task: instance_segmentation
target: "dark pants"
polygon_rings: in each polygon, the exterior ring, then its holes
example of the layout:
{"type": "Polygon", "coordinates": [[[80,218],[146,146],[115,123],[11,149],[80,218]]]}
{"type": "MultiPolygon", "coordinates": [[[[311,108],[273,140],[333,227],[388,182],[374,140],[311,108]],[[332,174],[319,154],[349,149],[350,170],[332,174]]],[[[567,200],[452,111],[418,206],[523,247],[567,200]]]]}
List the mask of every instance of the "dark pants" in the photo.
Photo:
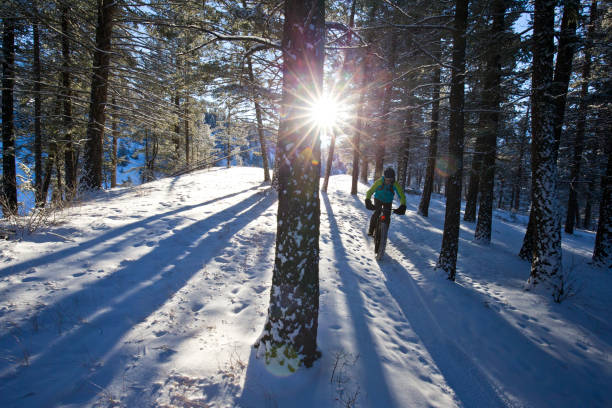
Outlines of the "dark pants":
{"type": "Polygon", "coordinates": [[[387,225],[389,225],[392,205],[392,202],[386,203],[374,198],[374,204],[375,210],[371,217],[368,232],[371,236],[374,232],[375,226],[376,226],[376,222],[382,211],[385,217],[385,221],[387,225]]]}

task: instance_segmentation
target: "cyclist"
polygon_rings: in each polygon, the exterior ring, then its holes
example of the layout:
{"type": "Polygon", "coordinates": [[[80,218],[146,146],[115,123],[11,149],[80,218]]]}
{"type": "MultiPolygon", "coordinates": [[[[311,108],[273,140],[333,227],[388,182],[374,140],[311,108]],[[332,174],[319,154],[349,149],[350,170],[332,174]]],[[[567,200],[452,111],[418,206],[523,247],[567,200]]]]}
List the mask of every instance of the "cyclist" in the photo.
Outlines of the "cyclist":
{"type": "Polygon", "coordinates": [[[381,211],[384,211],[385,221],[389,226],[390,220],[390,216],[392,204],[395,194],[399,196],[401,205],[396,209],[392,211],[396,214],[404,215],[406,210],[406,199],[402,189],[395,179],[395,170],[389,166],[384,172],[382,177],[375,182],[366,194],[365,204],[367,209],[374,211],[369,224],[368,235],[372,237],[376,225],[376,221],[380,215],[381,211]],[[372,195],[374,195],[374,204],[371,200],[372,195]]]}

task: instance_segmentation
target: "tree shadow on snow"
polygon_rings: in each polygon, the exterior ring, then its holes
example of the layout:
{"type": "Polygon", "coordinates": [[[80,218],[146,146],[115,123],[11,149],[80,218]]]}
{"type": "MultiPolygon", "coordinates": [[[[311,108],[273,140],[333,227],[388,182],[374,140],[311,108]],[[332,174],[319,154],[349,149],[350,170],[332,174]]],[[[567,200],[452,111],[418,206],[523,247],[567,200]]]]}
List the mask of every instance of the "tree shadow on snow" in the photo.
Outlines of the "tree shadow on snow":
{"type": "MultiPolygon", "coordinates": [[[[252,190],[257,190],[262,187],[259,185],[245,190],[229,194],[200,203],[185,206],[130,223],[121,227],[113,229],[85,242],[81,242],[71,247],[56,252],[0,269],[0,278],[3,277],[20,273],[32,268],[54,263],[60,260],[97,246],[117,237],[123,237],[131,231],[141,228],[144,229],[150,228],[152,224],[171,216],[236,196],[252,190]]],[[[118,241],[110,246],[106,246],[101,248],[92,254],[94,256],[104,252],[111,252],[118,251],[124,247],[126,243],[133,240],[133,236],[129,236],[118,241]]]]}
{"type": "MultiPolygon", "coordinates": [[[[160,241],[157,247],[137,260],[122,263],[117,271],[82,288],[43,310],[38,317],[41,322],[54,321],[57,325],[58,311],[77,314],[82,317],[65,321],[59,336],[49,344],[36,344],[37,332],[25,340],[32,342],[32,358],[28,366],[0,368],[4,372],[15,371],[2,378],[0,405],[26,403],[30,406],[42,406],[72,404],[82,405],[90,401],[115,378],[130,358],[117,352],[116,345],[134,326],[148,317],[169,299],[216,254],[225,247],[232,236],[265,211],[275,202],[277,196],[255,193],[225,210],[191,224],[179,232],[160,241]],[[177,248],[177,253],[167,252],[172,247],[177,248]],[[57,370],[62,370],[62,376],[54,376],[57,370]],[[23,384],[29,384],[29,390],[22,389],[23,384]],[[102,297],[109,293],[114,296],[102,297]]],[[[207,202],[175,210],[131,224],[75,247],[22,264],[20,269],[51,262],[78,253],[82,246],[91,247],[112,237],[124,234],[131,229],[145,226],[153,220],[242,193],[240,192],[207,202]]],[[[11,348],[16,355],[19,350],[10,331],[0,338],[0,346],[3,350],[11,348]]],[[[32,329],[16,328],[21,333],[32,329]]]]}
{"type": "Polygon", "coordinates": [[[514,406],[514,398],[535,406],[577,406],[587,401],[602,403],[606,399],[604,382],[580,370],[571,376],[567,375],[568,363],[552,355],[528,338],[497,313],[484,304],[481,293],[446,280],[442,272],[433,270],[423,260],[409,253],[402,252],[423,276],[428,285],[433,285],[433,289],[424,291],[405,268],[389,253],[385,254],[381,269],[385,277],[385,285],[400,307],[449,385],[455,392],[459,400],[467,407],[488,406],[493,407],[514,406]],[[581,396],[578,390],[586,390],[581,396]],[[555,373],[565,373],[559,377],[555,373]],[[599,386],[591,384],[600,382],[599,386]]]}

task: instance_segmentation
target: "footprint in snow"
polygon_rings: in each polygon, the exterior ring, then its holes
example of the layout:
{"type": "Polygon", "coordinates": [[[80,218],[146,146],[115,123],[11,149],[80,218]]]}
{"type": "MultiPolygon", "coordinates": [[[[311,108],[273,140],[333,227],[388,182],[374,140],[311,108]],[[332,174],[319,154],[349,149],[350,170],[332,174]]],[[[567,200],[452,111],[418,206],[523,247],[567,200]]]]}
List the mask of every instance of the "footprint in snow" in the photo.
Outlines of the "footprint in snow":
{"type": "Polygon", "coordinates": [[[227,259],[223,257],[219,257],[215,258],[215,261],[219,263],[230,263],[230,260],[227,259]]]}
{"type": "Polygon", "coordinates": [[[79,277],[85,275],[85,272],[80,272],[72,274],[73,277],[79,277]]]}
{"type": "Polygon", "coordinates": [[[238,314],[243,310],[248,307],[248,304],[246,304],[242,303],[234,307],[232,311],[233,311],[234,314],[238,314]]]}
{"type": "Polygon", "coordinates": [[[192,312],[197,312],[202,309],[204,305],[201,303],[195,303],[191,308],[192,312]]]}

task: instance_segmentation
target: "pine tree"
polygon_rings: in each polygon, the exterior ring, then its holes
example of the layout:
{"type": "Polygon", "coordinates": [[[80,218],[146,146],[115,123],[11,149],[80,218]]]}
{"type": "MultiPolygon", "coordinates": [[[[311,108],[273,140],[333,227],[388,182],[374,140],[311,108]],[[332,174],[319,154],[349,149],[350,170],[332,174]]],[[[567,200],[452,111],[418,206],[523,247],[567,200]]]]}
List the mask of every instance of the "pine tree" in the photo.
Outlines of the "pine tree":
{"type": "Polygon", "coordinates": [[[534,231],[534,250],[531,268],[530,284],[535,285],[542,281],[547,281],[554,286],[559,277],[561,265],[561,239],[560,222],[557,211],[557,190],[556,143],[554,135],[554,116],[555,102],[552,96],[554,41],[554,16],[555,0],[535,0],[535,7],[533,41],[532,108],[532,156],[534,231]]]}
{"type": "Polygon", "coordinates": [[[279,197],[275,261],[267,320],[262,334],[257,342],[258,354],[270,359],[286,362],[288,370],[294,370],[296,360],[310,367],[318,356],[316,340],[317,336],[319,296],[319,227],[320,207],[319,196],[320,158],[320,143],[316,130],[308,129],[304,120],[306,108],[301,98],[307,95],[315,95],[322,85],[325,30],[325,2],[321,0],[286,0],[285,5],[285,19],[282,43],[283,55],[283,87],[282,110],[277,153],[281,158],[279,162],[279,197]]]}
{"type": "Polygon", "coordinates": [[[85,173],[82,179],[83,186],[88,189],[100,189],[102,185],[102,140],[104,132],[105,116],[105,108],[107,96],[111,46],[111,39],[113,23],[113,17],[118,7],[117,3],[112,0],[98,0],[98,20],[96,32],[96,48],[94,55],[93,71],[91,85],[91,95],[88,127],[87,128],[87,139],[85,147],[84,160],[85,173]]]}
{"type": "Polygon", "coordinates": [[[466,34],[468,10],[468,0],[456,0],[455,7],[455,20],[453,36],[453,54],[450,105],[450,114],[449,157],[454,165],[454,169],[449,168],[450,173],[447,184],[447,197],[442,246],[436,267],[441,269],[448,274],[448,279],[455,281],[460,222],[461,193],[463,170],[464,126],[464,93],[466,34]]]}
{"type": "Polygon", "coordinates": [[[16,23],[15,18],[11,16],[3,17],[3,36],[2,49],[3,53],[2,70],[2,137],[3,179],[1,202],[3,213],[5,217],[16,214],[18,209],[17,194],[16,165],[15,151],[14,114],[13,115],[14,103],[15,67],[15,27],[16,23]]]}

